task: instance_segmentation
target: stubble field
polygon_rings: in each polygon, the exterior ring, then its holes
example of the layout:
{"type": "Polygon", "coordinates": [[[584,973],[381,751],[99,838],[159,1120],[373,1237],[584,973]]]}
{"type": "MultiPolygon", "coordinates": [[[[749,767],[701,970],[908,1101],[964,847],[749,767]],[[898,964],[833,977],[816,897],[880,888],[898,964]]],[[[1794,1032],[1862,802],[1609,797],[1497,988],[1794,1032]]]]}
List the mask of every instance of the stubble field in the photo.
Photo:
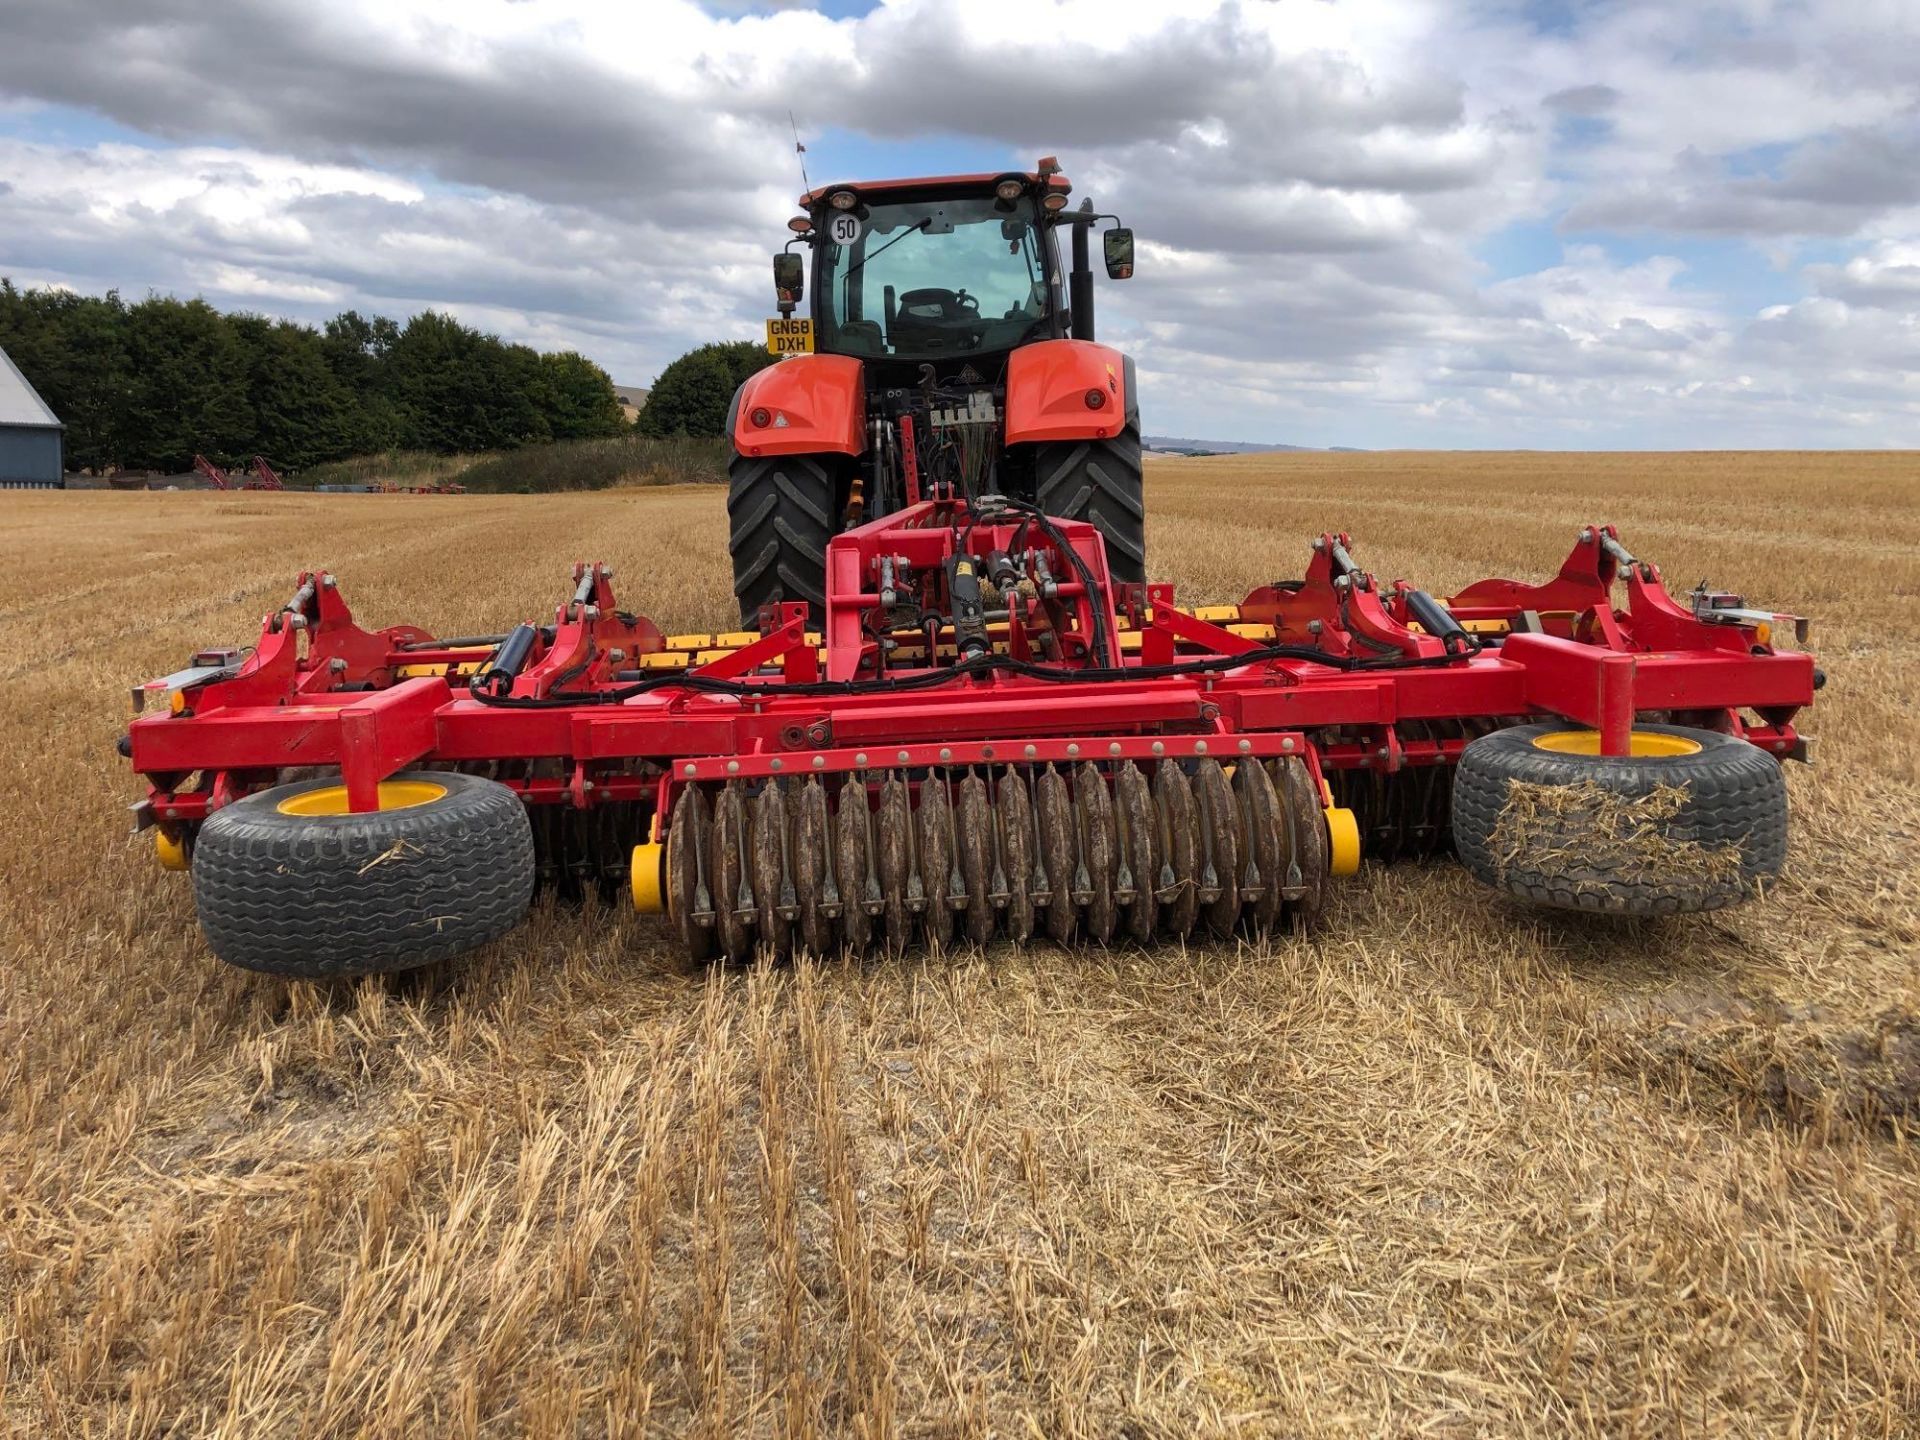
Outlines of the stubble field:
{"type": "Polygon", "coordinates": [[[362,620],[472,633],[552,609],[575,557],[611,560],[623,601],[675,631],[728,626],[723,493],[712,487],[539,497],[23,494],[0,496],[0,794],[6,801],[0,917],[0,1425],[23,1435],[763,1435],[943,1436],[1920,1434],[1920,970],[1920,462],[1908,455],[1494,456],[1386,455],[1163,460],[1149,468],[1152,568],[1190,602],[1223,601],[1303,567],[1311,533],[1349,529],[1363,564],[1443,593],[1485,573],[1550,574],[1583,521],[1610,520],[1681,589],[1700,578],[1809,615],[1830,681],[1810,722],[1818,766],[1794,769],[1791,873],[1766,901],[1716,916],[1642,925],[1553,917],[1504,902],[1446,864],[1362,872],[1311,940],[1139,952],[990,951],[919,960],[688,973],[670,957],[660,925],[611,908],[540,907],[528,927],[462,965],[329,988],[224,969],[200,944],[187,885],[124,833],[135,784],[113,752],[132,682],[179,666],[196,645],[246,642],[303,566],[330,567],[362,620]]]}

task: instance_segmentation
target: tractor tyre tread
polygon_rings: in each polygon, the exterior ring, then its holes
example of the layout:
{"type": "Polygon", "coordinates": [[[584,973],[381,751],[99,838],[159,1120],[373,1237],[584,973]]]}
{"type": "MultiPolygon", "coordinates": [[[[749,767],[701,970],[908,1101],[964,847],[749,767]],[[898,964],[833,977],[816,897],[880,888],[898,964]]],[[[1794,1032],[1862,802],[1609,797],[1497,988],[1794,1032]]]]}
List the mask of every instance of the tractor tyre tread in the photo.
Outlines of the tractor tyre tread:
{"type": "Polygon", "coordinates": [[[1132,424],[1112,438],[1043,443],[1035,455],[1035,502],[1048,515],[1093,523],[1106,539],[1108,565],[1113,578],[1120,583],[1144,583],[1146,576],[1145,514],[1140,434],[1132,424]]]}
{"type": "Polygon", "coordinates": [[[753,627],[763,604],[802,601],[808,604],[811,623],[818,624],[824,617],[826,548],[836,530],[837,479],[827,457],[812,455],[744,456],[734,452],[729,463],[729,548],[733,563],[734,587],[743,626],[753,627]]]}
{"type": "MultiPolygon", "coordinates": [[[[1474,740],[1462,754],[1453,780],[1452,829],[1455,851],[1466,869],[1485,884],[1546,907],[1649,917],[1718,909],[1748,898],[1783,870],[1787,849],[1787,794],[1777,759],[1737,736],[1682,727],[1640,723],[1635,729],[1684,737],[1703,747],[1696,753],[1682,756],[1617,758],[1567,755],[1535,747],[1536,736],[1568,728],[1561,723],[1507,727],[1474,740]],[[1737,872],[1668,876],[1624,867],[1599,854],[1580,864],[1530,863],[1524,855],[1502,865],[1496,839],[1513,784],[1564,786],[1590,782],[1626,800],[1640,800],[1662,785],[1683,788],[1684,798],[1662,829],[1663,839],[1713,850],[1735,849],[1741,858],[1737,872]]],[[[1563,827],[1568,848],[1577,848],[1583,833],[1577,818],[1563,827]]]]}
{"type": "Polygon", "coordinates": [[[508,788],[480,777],[438,771],[397,777],[427,780],[446,788],[445,796],[418,807],[364,814],[316,817],[282,814],[277,805],[295,794],[339,783],[326,778],[263,790],[212,813],[200,828],[192,861],[192,884],[200,922],[213,952],[223,961],[250,970],[303,979],[399,972],[449,958],[504,935],[525,917],[535,884],[534,843],[524,803],[508,788]]]}

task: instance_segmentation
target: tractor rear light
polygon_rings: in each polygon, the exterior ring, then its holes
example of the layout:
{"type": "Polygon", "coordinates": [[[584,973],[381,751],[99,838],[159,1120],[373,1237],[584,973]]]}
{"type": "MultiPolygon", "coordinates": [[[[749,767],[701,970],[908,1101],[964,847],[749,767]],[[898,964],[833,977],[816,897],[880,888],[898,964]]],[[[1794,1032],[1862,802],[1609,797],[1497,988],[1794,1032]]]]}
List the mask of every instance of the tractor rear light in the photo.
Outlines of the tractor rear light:
{"type": "Polygon", "coordinates": [[[1063,191],[1051,190],[1044,197],[1042,203],[1049,212],[1057,212],[1065,207],[1068,197],[1063,191]]]}
{"type": "Polygon", "coordinates": [[[771,423],[771,414],[765,407],[756,407],[750,413],[750,422],[757,428],[764,428],[771,423]]]}
{"type": "Polygon", "coordinates": [[[1106,394],[1099,388],[1090,388],[1085,393],[1084,399],[1087,407],[1092,410],[1098,410],[1103,408],[1106,402],[1106,394]]]}
{"type": "Polygon", "coordinates": [[[810,217],[805,215],[796,215],[788,220],[788,229],[797,234],[806,234],[812,229],[812,221],[810,217]]]}
{"type": "Polygon", "coordinates": [[[853,209],[857,203],[857,197],[852,190],[841,190],[833,193],[829,198],[829,204],[836,210],[845,211],[853,209]]]}
{"type": "Polygon", "coordinates": [[[1023,181],[1009,178],[1002,180],[996,184],[995,189],[996,196],[1001,200],[1010,202],[1018,199],[1025,187],[1023,181]]]}

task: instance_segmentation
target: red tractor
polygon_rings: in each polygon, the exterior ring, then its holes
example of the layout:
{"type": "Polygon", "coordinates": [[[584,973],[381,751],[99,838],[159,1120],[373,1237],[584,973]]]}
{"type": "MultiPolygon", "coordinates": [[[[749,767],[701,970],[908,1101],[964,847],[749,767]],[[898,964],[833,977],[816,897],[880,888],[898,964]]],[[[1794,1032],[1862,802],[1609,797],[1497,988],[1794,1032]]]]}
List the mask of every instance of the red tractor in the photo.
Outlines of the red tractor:
{"type": "MultiPolygon", "coordinates": [[[[797,236],[773,262],[780,319],[769,322],[769,347],[787,357],[746,380],[730,407],[730,546],[742,623],[752,625],[767,604],[803,601],[816,621],[824,614],[826,549],[835,533],[926,499],[1001,495],[1031,503],[1053,517],[1091,522],[1104,538],[1111,575],[1125,584],[1146,580],[1139,405],[1132,360],[1097,341],[1089,233],[1100,219],[1090,201],[1069,210],[1070,183],[1050,156],[1031,171],[835,184],[808,191],[790,225],[797,236]],[[810,318],[794,319],[811,268],[810,318]],[[1061,250],[1073,263],[1063,276],[1061,250]]],[[[1103,236],[1106,274],[1117,281],[1133,274],[1133,233],[1116,225],[1103,236]]]]}

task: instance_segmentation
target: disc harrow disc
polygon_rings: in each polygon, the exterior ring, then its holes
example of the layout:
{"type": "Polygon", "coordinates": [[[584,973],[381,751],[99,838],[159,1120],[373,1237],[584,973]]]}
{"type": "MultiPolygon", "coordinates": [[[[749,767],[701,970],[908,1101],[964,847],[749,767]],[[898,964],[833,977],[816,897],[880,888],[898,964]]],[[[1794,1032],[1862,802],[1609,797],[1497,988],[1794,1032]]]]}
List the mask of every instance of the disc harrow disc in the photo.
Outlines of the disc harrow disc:
{"type": "Polygon", "coordinates": [[[1207,758],[1196,766],[1194,784],[1205,856],[1201,868],[1201,894],[1204,918],[1211,932],[1223,937],[1231,934],[1239,918],[1240,818],[1226,776],[1217,761],[1207,758]]]}
{"type": "Polygon", "coordinates": [[[870,815],[866,786],[857,780],[849,780],[840,790],[833,828],[835,836],[835,872],[842,907],[840,925],[843,944],[857,956],[867,949],[876,915],[882,912],[884,903],[869,844],[870,815]]]}
{"type": "Polygon", "coordinates": [[[995,821],[997,827],[1001,861],[1007,880],[1006,930],[1008,938],[1022,944],[1032,935],[1034,916],[1034,891],[1040,882],[1036,875],[1032,805],[1024,777],[1010,769],[1002,776],[998,789],[995,821]]]}
{"type": "Polygon", "coordinates": [[[670,919],[679,933],[684,950],[690,959],[701,962],[711,957],[715,946],[713,898],[705,880],[711,843],[707,801],[699,785],[686,785],[674,807],[666,839],[667,890],[670,919]]]}
{"type": "Polygon", "coordinates": [[[913,865],[913,820],[906,783],[896,772],[883,783],[875,827],[878,879],[882,894],[885,925],[885,946],[897,955],[911,943],[911,926],[919,905],[924,903],[919,876],[913,865]]]}
{"type": "Polygon", "coordinates": [[[1328,869],[1327,838],[1320,794],[1303,760],[1296,756],[1276,761],[1276,775],[1288,816],[1293,864],[1289,877],[1297,870],[1299,895],[1290,905],[1298,930],[1314,924],[1322,910],[1328,869]]]}
{"type": "Polygon", "coordinates": [[[778,957],[789,953],[798,906],[789,861],[790,842],[784,789],[777,780],[766,783],[751,806],[750,847],[751,886],[758,917],[758,937],[760,948],[778,957]]]}
{"type": "Polygon", "coordinates": [[[1041,775],[1034,790],[1038,851],[1045,878],[1048,935],[1063,946],[1072,942],[1077,918],[1072,892],[1077,862],[1077,829],[1066,780],[1050,765],[1041,775]]]}
{"type": "Polygon", "coordinates": [[[1281,862],[1282,844],[1279,802],[1269,774],[1260,762],[1249,760],[1237,765],[1234,775],[1246,845],[1242,890],[1247,919],[1257,934],[1267,934],[1281,914],[1283,904],[1281,862]]]}
{"type": "Polygon", "coordinates": [[[954,911],[951,904],[954,870],[952,815],[945,782],[931,773],[921,783],[918,817],[919,870],[925,895],[925,907],[921,917],[923,939],[929,950],[943,950],[951,939],[954,911]]]}
{"type": "Polygon", "coordinates": [[[1082,763],[1075,775],[1075,803],[1081,851],[1081,870],[1085,878],[1084,922],[1087,939],[1104,946],[1111,942],[1117,918],[1114,880],[1118,853],[1112,800],[1103,778],[1091,763],[1082,763]]]}
{"type": "Polygon", "coordinates": [[[1190,780],[1177,764],[1169,761],[1157,766],[1153,789],[1160,830],[1161,870],[1156,894],[1163,929],[1171,936],[1183,938],[1192,931],[1199,913],[1198,867],[1199,863],[1198,817],[1190,780]]]}
{"type": "Polygon", "coordinates": [[[1128,935],[1136,942],[1146,944],[1152,937],[1158,913],[1156,890],[1161,881],[1162,862],[1159,852],[1159,821],[1148,784],[1136,765],[1129,761],[1118,770],[1114,786],[1114,806],[1118,822],[1121,868],[1116,877],[1117,894],[1126,906],[1128,935]]]}
{"type": "Polygon", "coordinates": [[[993,845],[993,819],[984,779],[970,772],[960,785],[954,819],[957,848],[956,863],[965,893],[964,929],[968,939],[981,946],[993,939],[997,919],[992,894],[994,862],[993,845]]]}
{"type": "Polygon", "coordinates": [[[730,959],[744,958],[751,950],[755,928],[755,911],[751,888],[746,878],[748,834],[745,798],[739,782],[729,782],[719,794],[713,826],[709,870],[716,915],[715,931],[721,949],[730,959]]]}
{"type": "Polygon", "coordinates": [[[832,833],[824,790],[817,777],[809,777],[800,789],[790,826],[790,850],[794,887],[799,905],[798,925],[800,942],[809,954],[823,959],[839,949],[836,920],[841,909],[831,850],[832,833]]]}

